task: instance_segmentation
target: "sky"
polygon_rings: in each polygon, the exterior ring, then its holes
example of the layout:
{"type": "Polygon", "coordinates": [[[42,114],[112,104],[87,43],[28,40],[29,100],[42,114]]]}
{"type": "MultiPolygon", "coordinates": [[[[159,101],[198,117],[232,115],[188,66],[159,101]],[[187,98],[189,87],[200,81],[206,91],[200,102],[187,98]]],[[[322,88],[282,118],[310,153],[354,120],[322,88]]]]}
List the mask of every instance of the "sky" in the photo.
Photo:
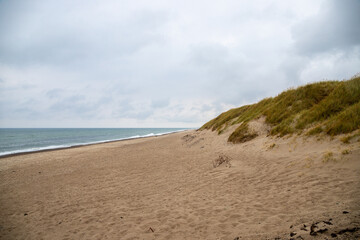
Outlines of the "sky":
{"type": "Polygon", "coordinates": [[[0,127],[176,127],[197,128],[227,109],[257,102],[266,97],[274,96],[287,89],[315,81],[348,79],[360,72],[360,0],[296,0],[292,1],[274,0],[229,0],[217,1],[207,0],[189,1],[155,0],[149,1],[131,0],[0,0],[0,127]]]}

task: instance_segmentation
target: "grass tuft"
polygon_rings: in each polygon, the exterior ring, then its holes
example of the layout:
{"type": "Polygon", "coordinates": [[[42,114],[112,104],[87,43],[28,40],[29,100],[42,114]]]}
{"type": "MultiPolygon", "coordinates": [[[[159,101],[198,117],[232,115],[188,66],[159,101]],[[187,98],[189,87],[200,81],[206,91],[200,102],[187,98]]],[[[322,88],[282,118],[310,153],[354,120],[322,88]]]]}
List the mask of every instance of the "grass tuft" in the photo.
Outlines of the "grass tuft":
{"type": "Polygon", "coordinates": [[[258,136],[256,133],[253,133],[249,131],[249,128],[247,123],[243,123],[230,135],[229,140],[230,142],[237,143],[241,143],[252,140],[253,139],[258,136]]]}
{"type": "Polygon", "coordinates": [[[317,126],[317,127],[310,129],[307,133],[308,136],[316,135],[322,133],[323,131],[323,130],[322,126],[317,126]]]}
{"type": "Polygon", "coordinates": [[[340,140],[344,143],[349,144],[351,140],[355,138],[356,139],[357,137],[359,142],[360,138],[360,130],[358,130],[358,131],[346,136],[342,137],[340,140]]]}
{"type": "Polygon", "coordinates": [[[344,155],[350,154],[350,150],[349,149],[345,149],[341,152],[343,156],[344,155]]]}
{"type": "Polygon", "coordinates": [[[330,151],[323,154],[322,162],[325,163],[329,162],[330,161],[336,161],[336,158],[335,160],[333,152],[330,151]]]}

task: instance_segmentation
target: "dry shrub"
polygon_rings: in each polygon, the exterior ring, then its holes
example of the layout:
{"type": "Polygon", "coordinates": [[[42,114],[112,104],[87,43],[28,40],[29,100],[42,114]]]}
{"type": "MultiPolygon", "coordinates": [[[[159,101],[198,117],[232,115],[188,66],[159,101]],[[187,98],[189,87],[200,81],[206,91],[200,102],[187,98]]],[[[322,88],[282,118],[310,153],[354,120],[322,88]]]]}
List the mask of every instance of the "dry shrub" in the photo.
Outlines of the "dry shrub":
{"type": "Polygon", "coordinates": [[[226,167],[231,167],[231,163],[230,162],[231,158],[223,154],[220,154],[213,162],[213,167],[216,168],[222,165],[226,167]]]}
{"type": "Polygon", "coordinates": [[[330,151],[323,154],[322,162],[325,163],[329,162],[330,161],[336,161],[336,158],[335,160],[333,152],[330,151]]]}

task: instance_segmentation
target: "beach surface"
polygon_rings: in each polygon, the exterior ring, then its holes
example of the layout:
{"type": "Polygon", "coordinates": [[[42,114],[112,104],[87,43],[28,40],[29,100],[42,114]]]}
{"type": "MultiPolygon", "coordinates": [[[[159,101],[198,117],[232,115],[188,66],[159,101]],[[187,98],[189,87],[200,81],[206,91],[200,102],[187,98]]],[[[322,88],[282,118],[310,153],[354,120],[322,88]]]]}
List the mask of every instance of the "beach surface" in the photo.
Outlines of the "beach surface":
{"type": "Polygon", "coordinates": [[[259,136],[253,140],[238,145],[226,142],[231,130],[220,135],[210,131],[197,131],[193,130],[161,136],[108,143],[74,148],[12,156],[0,159],[0,239],[232,239],[360,239],[360,142],[345,144],[336,138],[331,140],[327,137],[309,138],[296,136],[288,138],[267,137],[262,124],[252,126],[258,129],[259,136]]]}

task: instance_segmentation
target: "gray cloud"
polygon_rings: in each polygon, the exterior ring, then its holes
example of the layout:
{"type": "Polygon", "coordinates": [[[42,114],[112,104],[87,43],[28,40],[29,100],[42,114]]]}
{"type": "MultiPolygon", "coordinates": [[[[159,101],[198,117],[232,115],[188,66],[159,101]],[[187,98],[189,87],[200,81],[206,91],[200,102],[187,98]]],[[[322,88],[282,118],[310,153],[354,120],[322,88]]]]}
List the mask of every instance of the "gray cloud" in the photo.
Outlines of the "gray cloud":
{"type": "Polygon", "coordinates": [[[360,18],[359,12],[360,8],[360,2],[357,0],[346,0],[342,1],[330,0],[325,2],[321,5],[321,9],[317,15],[311,17],[295,26],[292,33],[295,40],[295,48],[300,54],[313,55],[332,50],[351,50],[352,47],[360,45],[360,29],[358,25],[360,18]]]}
{"type": "Polygon", "coordinates": [[[355,1],[294,1],[288,2],[279,0],[265,1],[228,0],[224,2],[210,1],[184,1],[180,4],[175,1],[117,1],[113,0],[97,1],[14,0],[2,0],[0,7],[0,127],[197,127],[229,108],[254,102],[268,96],[273,96],[289,87],[313,81],[347,78],[359,71],[360,60],[359,31],[357,27],[359,3],[355,1]]]}
{"type": "MultiPolygon", "coordinates": [[[[51,4],[38,1],[34,1],[34,4],[27,3],[28,8],[24,8],[12,6],[14,8],[12,14],[4,14],[0,19],[2,23],[0,30],[2,37],[0,40],[1,61],[16,64],[45,64],[64,65],[68,67],[74,64],[78,67],[84,67],[88,69],[89,65],[95,66],[104,61],[116,60],[133,53],[150,44],[156,44],[161,43],[161,35],[157,33],[157,29],[166,22],[166,17],[164,13],[144,10],[139,10],[120,18],[106,19],[109,9],[95,11],[101,16],[88,16],[85,14],[91,14],[97,6],[89,4],[84,6],[85,12],[74,11],[72,4],[65,7],[56,8],[48,5],[51,4]],[[98,17],[95,19],[89,19],[89,17],[98,17]],[[39,16],[34,14],[39,12],[39,16]]],[[[80,6],[75,4],[75,8],[80,8],[80,6]]],[[[56,4],[52,2],[52,6],[56,4]]]]}

